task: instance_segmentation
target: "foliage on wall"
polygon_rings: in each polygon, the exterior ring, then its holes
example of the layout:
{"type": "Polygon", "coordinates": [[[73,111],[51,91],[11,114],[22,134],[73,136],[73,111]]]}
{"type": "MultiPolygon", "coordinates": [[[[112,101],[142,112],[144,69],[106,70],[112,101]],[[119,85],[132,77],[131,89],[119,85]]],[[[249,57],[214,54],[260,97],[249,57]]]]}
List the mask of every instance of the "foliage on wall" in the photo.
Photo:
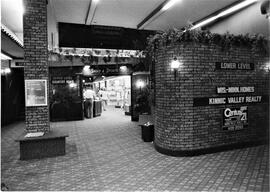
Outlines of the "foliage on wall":
{"type": "Polygon", "coordinates": [[[177,43],[192,42],[194,43],[213,44],[220,46],[224,51],[230,50],[233,46],[244,47],[252,48],[253,51],[257,51],[265,54],[269,53],[269,49],[268,42],[264,36],[260,35],[252,35],[248,34],[244,35],[233,35],[228,32],[224,34],[216,34],[206,30],[205,31],[201,30],[190,30],[187,28],[184,30],[179,30],[175,28],[169,30],[166,32],[160,32],[153,35],[148,38],[147,47],[147,53],[154,59],[156,50],[162,47],[170,45],[177,43]]]}

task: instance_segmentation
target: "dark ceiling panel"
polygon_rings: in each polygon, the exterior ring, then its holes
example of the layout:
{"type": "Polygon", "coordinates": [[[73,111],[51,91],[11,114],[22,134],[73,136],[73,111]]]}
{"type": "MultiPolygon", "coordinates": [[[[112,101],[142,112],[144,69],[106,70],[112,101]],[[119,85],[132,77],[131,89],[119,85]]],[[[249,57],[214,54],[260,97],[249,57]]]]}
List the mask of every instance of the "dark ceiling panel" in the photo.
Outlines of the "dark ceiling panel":
{"type": "Polygon", "coordinates": [[[121,49],[137,49],[141,50],[145,49],[146,44],[146,40],[148,36],[154,33],[154,31],[144,30],[140,30],[118,27],[105,26],[91,25],[91,26],[79,24],[63,23],[58,23],[59,31],[59,46],[62,47],[88,48],[121,49]]]}

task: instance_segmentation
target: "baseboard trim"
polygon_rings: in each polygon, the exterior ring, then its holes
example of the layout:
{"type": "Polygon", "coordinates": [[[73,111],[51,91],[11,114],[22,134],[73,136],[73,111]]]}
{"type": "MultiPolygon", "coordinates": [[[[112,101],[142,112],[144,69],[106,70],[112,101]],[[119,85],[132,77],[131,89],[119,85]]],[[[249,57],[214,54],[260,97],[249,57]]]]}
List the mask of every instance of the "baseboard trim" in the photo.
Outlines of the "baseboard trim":
{"type": "Polygon", "coordinates": [[[182,156],[196,156],[206,154],[215,153],[230,150],[243,148],[261,145],[268,144],[269,146],[269,141],[267,140],[262,140],[258,141],[254,141],[237,143],[226,145],[219,146],[206,148],[201,149],[189,150],[176,150],[166,149],[159,146],[155,143],[154,144],[155,149],[160,153],[171,156],[181,157],[182,156]]]}

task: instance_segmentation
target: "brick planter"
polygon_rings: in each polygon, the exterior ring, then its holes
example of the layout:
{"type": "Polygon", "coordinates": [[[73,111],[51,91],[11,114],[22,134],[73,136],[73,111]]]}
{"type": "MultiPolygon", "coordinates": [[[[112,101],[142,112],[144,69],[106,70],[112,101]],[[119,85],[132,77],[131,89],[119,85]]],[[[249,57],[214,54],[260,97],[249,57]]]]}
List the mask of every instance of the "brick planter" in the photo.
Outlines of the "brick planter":
{"type": "Polygon", "coordinates": [[[155,145],[157,150],[166,154],[179,156],[184,155],[193,155],[243,146],[254,143],[260,143],[267,140],[269,121],[269,107],[268,103],[269,81],[269,72],[265,71],[265,67],[269,58],[263,54],[253,52],[251,49],[235,47],[229,51],[225,51],[215,45],[208,45],[189,43],[164,47],[158,51],[157,63],[155,65],[156,91],[156,100],[154,124],[155,124],[155,145]],[[232,110],[247,106],[247,121],[244,127],[238,130],[226,130],[224,127],[224,110],[228,108],[232,110]],[[260,96],[262,96],[260,102],[241,103],[209,104],[209,98],[228,97],[235,97],[260,96]],[[237,69],[233,70],[223,69],[218,69],[217,62],[246,63],[254,63],[254,69],[248,70],[237,69]],[[255,91],[247,93],[233,93],[221,94],[217,93],[217,87],[253,87],[255,91]],[[170,67],[170,63],[175,55],[182,60],[182,65],[177,72],[175,80],[174,73],[170,67]]]}

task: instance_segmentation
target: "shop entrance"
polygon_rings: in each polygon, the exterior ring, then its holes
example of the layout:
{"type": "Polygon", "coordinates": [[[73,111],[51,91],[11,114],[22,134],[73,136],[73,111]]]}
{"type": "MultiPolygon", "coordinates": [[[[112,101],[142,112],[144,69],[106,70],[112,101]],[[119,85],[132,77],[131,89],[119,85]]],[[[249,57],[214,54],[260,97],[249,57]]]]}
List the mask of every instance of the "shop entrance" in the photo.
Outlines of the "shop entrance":
{"type": "Polygon", "coordinates": [[[123,74],[107,74],[103,73],[89,74],[84,74],[84,69],[81,67],[66,68],[60,67],[62,68],[50,68],[50,111],[51,121],[83,120],[89,118],[102,117],[102,114],[105,110],[110,109],[110,111],[121,111],[122,116],[130,116],[131,121],[139,121],[139,114],[151,114],[150,109],[151,101],[149,100],[150,96],[150,74],[147,72],[135,72],[123,74]]]}
{"type": "Polygon", "coordinates": [[[122,75],[120,76],[99,76],[94,78],[92,77],[82,77],[84,108],[84,114],[85,118],[93,118],[98,116],[102,116],[102,112],[108,110],[117,109],[118,112],[120,108],[123,112],[123,115],[131,115],[131,75],[122,75]],[[90,105],[89,102],[93,102],[90,105]]]}

